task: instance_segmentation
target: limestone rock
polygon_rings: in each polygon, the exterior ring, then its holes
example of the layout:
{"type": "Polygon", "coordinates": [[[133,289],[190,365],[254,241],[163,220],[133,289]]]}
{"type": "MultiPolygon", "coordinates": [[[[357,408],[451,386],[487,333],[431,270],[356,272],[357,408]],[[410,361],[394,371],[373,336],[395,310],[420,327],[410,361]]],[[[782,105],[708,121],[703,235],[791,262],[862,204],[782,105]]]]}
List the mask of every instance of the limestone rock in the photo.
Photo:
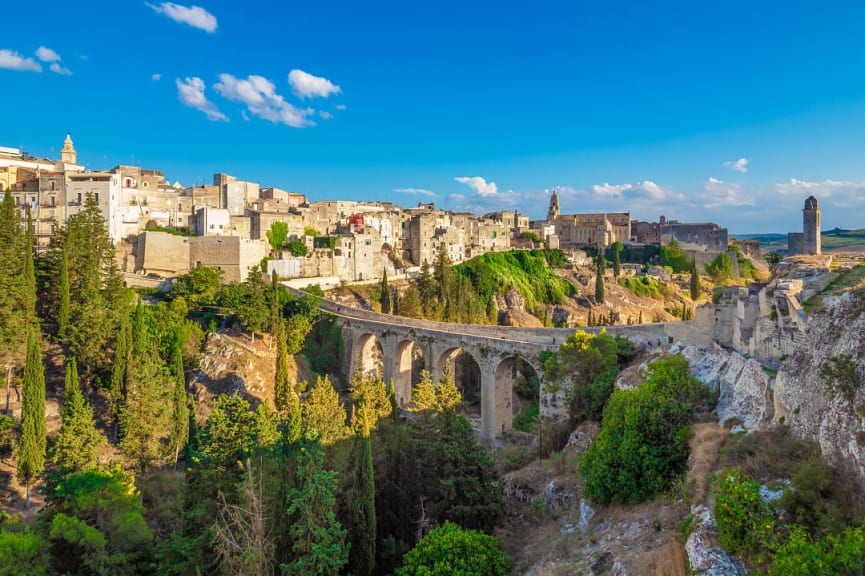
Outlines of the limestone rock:
{"type": "Polygon", "coordinates": [[[509,308],[504,314],[502,318],[502,325],[507,326],[514,326],[528,328],[542,328],[543,324],[539,319],[520,308],[509,308]]]}
{"type": "Polygon", "coordinates": [[[709,576],[738,576],[746,574],[719,545],[715,544],[717,528],[712,511],[700,505],[694,510],[695,518],[695,524],[687,540],[685,547],[693,574],[709,576]]]}
{"type": "Polygon", "coordinates": [[[581,498],[579,505],[580,515],[577,527],[580,530],[585,530],[591,520],[595,514],[595,510],[587,503],[585,499],[581,498]]]}
{"type": "Polygon", "coordinates": [[[688,346],[682,349],[680,353],[688,362],[690,375],[705,383],[712,391],[719,391],[719,400],[717,410],[718,421],[722,424],[732,419],[738,420],[745,429],[754,430],[764,427],[771,422],[773,414],[772,388],[774,383],[772,375],[764,370],[759,362],[735,352],[730,352],[716,345],[711,348],[688,346]]]}
{"type": "Polygon", "coordinates": [[[800,437],[813,439],[819,444],[823,455],[830,463],[844,467],[857,476],[865,486],[865,423],[860,415],[865,405],[865,290],[858,290],[839,297],[824,298],[825,311],[811,316],[807,329],[805,341],[795,349],[779,370],[775,385],[775,420],[789,425],[792,432],[800,437]],[[831,393],[821,377],[820,370],[829,359],[841,354],[850,354],[856,364],[859,386],[850,400],[837,393],[831,393]]]}

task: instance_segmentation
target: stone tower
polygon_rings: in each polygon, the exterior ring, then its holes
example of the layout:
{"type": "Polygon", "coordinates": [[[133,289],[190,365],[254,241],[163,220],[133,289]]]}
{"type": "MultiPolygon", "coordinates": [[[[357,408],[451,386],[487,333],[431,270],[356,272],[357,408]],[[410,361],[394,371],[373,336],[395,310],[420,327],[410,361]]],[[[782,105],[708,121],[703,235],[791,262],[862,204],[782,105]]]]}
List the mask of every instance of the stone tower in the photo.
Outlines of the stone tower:
{"type": "Polygon", "coordinates": [[[554,188],[551,196],[550,201],[547,218],[547,222],[552,222],[558,217],[560,213],[560,209],[559,200],[557,193],[554,188]]]}
{"type": "Polygon", "coordinates": [[[77,154],[70,136],[68,132],[61,152],[61,161],[65,164],[76,164],[77,154]]]}
{"type": "Polygon", "coordinates": [[[821,254],[821,217],[819,203],[815,196],[810,196],[805,202],[803,213],[803,243],[802,250],[804,254],[821,254]]]}

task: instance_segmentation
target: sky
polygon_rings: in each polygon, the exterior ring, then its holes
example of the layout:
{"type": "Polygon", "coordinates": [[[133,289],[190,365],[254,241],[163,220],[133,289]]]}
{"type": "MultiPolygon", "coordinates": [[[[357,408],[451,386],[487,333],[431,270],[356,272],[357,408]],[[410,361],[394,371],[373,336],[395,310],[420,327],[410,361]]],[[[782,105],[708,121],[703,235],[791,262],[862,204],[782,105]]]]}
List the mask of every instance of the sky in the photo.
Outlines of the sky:
{"type": "Polygon", "coordinates": [[[35,155],[57,158],[66,133],[71,132],[81,163],[94,170],[126,163],[159,170],[184,185],[210,183],[217,172],[308,195],[310,200],[381,200],[408,206],[434,201],[437,207],[479,213],[513,208],[534,218],[545,218],[551,190],[558,189],[563,213],[630,211],[634,219],[656,221],[659,216],[691,222],[713,221],[737,234],[800,231],[804,199],[813,194],[821,201],[823,228],[865,228],[865,4],[857,1],[570,1],[500,2],[436,0],[360,2],[322,0],[312,3],[221,0],[189,3],[127,0],[44,1],[36,5],[16,1],[3,7],[5,25],[0,44],[0,146],[19,147],[35,155]]]}

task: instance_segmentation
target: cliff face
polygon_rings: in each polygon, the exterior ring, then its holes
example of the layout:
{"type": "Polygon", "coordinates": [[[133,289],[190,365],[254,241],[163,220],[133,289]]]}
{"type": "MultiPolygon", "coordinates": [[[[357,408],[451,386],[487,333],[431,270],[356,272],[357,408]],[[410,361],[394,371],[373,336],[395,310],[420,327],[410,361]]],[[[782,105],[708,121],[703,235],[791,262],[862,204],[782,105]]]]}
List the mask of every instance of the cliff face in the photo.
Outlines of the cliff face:
{"type": "Polygon", "coordinates": [[[784,362],[777,375],[774,394],[774,421],[787,423],[797,436],[813,439],[819,443],[825,458],[833,464],[844,466],[857,475],[861,483],[865,486],[865,288],[824,300],[825,311],[811,316],[805,339],[784,362]],[[819,371],[832,359],[848,353],[852,357],[856,371],[855,376],[846,380],[852,391],[847,397],[836,391],[830,390],[819,371]]]}

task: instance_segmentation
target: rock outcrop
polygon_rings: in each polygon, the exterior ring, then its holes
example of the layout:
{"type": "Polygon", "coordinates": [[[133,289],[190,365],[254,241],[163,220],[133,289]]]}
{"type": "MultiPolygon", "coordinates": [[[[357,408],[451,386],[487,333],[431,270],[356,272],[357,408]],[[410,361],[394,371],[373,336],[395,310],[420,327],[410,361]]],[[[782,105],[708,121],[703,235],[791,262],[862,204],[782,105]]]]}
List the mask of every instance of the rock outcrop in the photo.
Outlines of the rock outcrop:
{"type": "Polygon", "coordinates": [[[676,347],[671,351],[678,352],[688,361],[690,375],[704,383],[714,391],[719,391],[719,400],[717,408],[718,423],[724,424],[730,421],[736,421],[749,431],[759,429],[771,423],[773,415],[773,393],[774,375],[763,368],[761,363],[736,352],[730,352],[717,345],[710,348],[695,346],[676,347]]]}
{"type": "Polygon", "coordinates": [[[774,405],[775,421],[788,424],[792,432],[801,437],[813,439],[820,445],[823,455],[830,463],[844,467],[856,475],[865,487],[865,290],[861,289],[836,297],[824,298],[825,311],[811,316],[808,326],[805,342],[796,348],[778,372],[775,384],[774,405]],[[849,355],[855,365],[855,374],[845,382],[852,393],[845,394],[831,388],[825,378],[821,377],[821,368],[833,359],[849,355]]]}

